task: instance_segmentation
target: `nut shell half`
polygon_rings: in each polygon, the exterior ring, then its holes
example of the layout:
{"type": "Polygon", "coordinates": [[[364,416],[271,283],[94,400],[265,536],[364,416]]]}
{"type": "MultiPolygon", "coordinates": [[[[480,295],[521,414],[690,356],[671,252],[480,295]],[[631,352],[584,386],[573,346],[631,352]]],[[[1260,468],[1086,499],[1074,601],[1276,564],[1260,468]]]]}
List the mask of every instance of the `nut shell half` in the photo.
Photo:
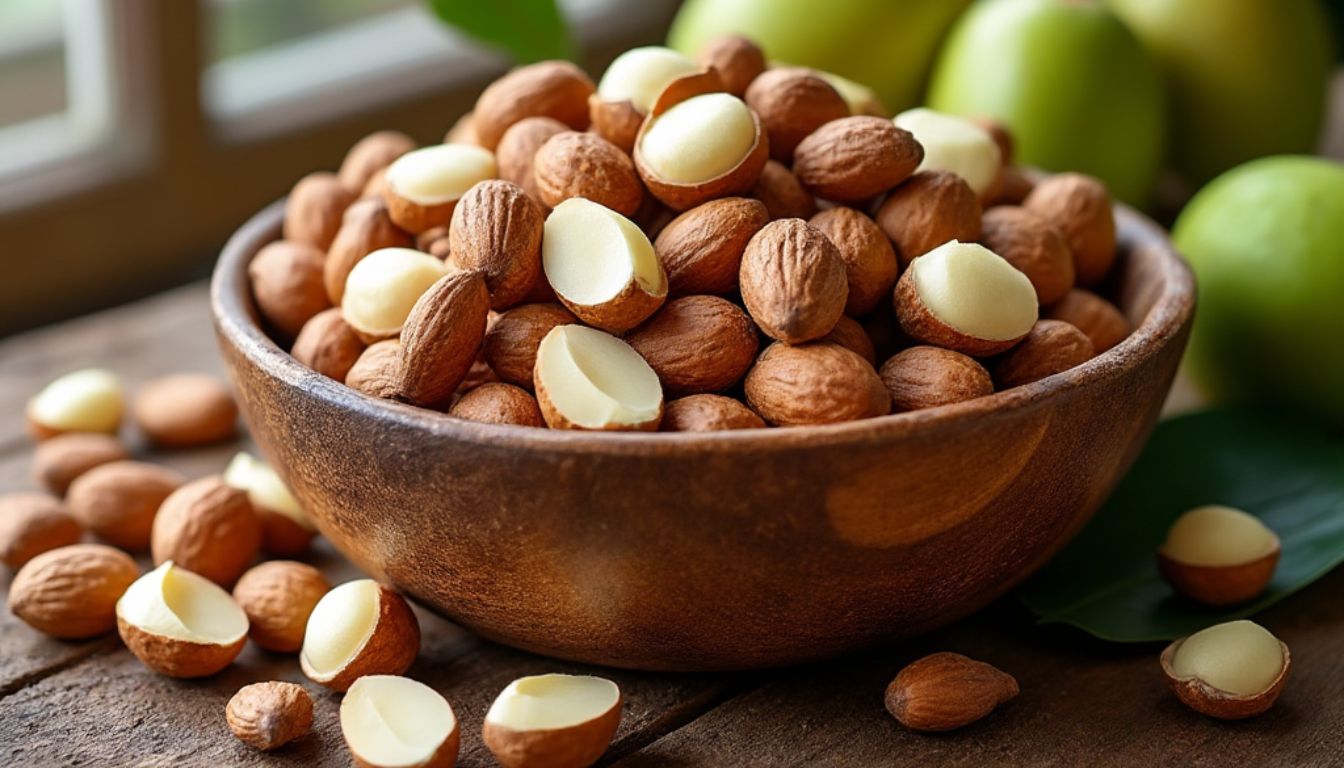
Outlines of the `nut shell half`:
{"type": "Polygon", "coordinates": [[[1243,563],[1227,565],[1199,565],[1181,562],[1160,551],[1157,556],[1158,569],[1163,578],[1180,594],[1205,605],[1224,606],[1245,602],[1262,593],[1272,579],[1281,554],[1281,545],[1275,535],[1273,549],[1262,556],[1243,563]]]}
{"type": "Polygon", "coordinates": [[[1283,664],[1279,674],[1266,690],[1255,694],[1245,695],[1236,694],[1221,690],[1196,677],[1178,677],[1174,671],[1172,664],[1176,653],[1186,638],[1175,641],[1165,648],[1160,657],[1160,664],[1171,689],[1182,702],[1196,711],[1214,718],[1229,720],[1244,719],[1261,714],[1273,706],[1283,689],[1291,668],[1291,656],[1288,646],[1280,640],[1279,644],[1283,655],[1283,664]]]}

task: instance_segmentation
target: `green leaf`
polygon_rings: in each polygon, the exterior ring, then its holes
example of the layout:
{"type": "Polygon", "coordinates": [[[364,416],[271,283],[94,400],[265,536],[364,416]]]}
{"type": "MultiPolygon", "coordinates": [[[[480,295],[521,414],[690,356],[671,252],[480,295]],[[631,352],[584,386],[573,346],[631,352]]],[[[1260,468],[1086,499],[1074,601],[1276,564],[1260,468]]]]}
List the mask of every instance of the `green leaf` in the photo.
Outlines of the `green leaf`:
{"type": "Polygon", "coordinates": [[[1020,599],[1045,623],[1067,623],[1107,641],[1143,642],[1176,639],[1218,622],[1251,616],[1316,580],[1344,560],[1344,434],[1270,413],[1240,409],[1202,412],[1161,423],[1134,467],[1102,509],[1075,540],[1021,590],[1020,599]],[[1173,520],[1185,510],[1207,504],[1226,504],[1259,516],[1281,538],[1281,562],[1266,592],[1246,604],[1219,609],[1203,607],[1175,595],[1157,572],[1155,554],[1173,520]]]}
{"type": "Polygon", "coordinates": [[[554,0],[430,0],[431,8],[441,19],[480,41],[507,50],[520,64],[548,59],[571,58],[573,51],[573,45],[567,25],[554,0]]]}

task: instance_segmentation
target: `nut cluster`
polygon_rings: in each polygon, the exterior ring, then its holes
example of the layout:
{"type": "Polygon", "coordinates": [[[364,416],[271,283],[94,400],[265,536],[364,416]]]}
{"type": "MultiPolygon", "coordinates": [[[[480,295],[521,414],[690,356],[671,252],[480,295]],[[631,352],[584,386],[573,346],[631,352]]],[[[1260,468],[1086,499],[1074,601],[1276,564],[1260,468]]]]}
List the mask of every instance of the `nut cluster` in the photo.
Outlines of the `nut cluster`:
{"type": "Polygon", "coordinates": [[[830,423],[957,403],[1061,373],[1120,343],[1131,330],[1128,319],[1100,293],[1117,257],[1110,196],[1096,179],[1069,173],[1033,183],[1012,162],[1012,140],[1003,126],[918,108],[887,118],[869,89],[831,74],[801,67],[771,66],[752,42],[736,37],[713,41],[694,59],[660,47],[636,48],[616,58],[597,84],[569,63],[551,61],[518,68],[490,86],[442,143],[418,149],[401,133],[382,131],[355,144],[337,174],[311,173],[289,196],[284,237],[255,256],[250,273],[257,308],[274,336],[303,364],[362,392],[481,422],[591,430],[723,429],[830,423]]]}

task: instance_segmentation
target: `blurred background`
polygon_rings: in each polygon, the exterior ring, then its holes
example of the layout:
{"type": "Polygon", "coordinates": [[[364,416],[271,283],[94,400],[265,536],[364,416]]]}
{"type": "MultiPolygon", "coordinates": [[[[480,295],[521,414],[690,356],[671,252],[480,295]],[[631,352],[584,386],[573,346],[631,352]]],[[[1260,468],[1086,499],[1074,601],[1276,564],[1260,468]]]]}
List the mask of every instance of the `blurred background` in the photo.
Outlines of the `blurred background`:
{"type": "Polygon", "coordinates": [[[143,296],[204,276],[229,232],[313,168],[334,168],[350,143],[376,128],[400,128],[423,142],[437,142],[483,86],[515,62],[568,52],[597,78],[613,55],[635,45],[665,42],[689,51],[716,34],[735,29],[757,38],[772,57],[826,69],[872,86],[892,112],[926,99],[950,111],[995,113],[1019,132],[1024,162],[1108,174],[1115,193],[1171,221],[1183,200],[1218,172],[1261,154],[1320,152],[1344,157],[1344,85],[1335,70],[1344,2],[1333,0],[1097,0],[1101,20],[1071,31],[1068,20],[1051,20],[1058,7],[1094,4],[1057,0],[714,0],[492,0],[0,0],[0,336],[143,296]],[[1062,117],[1050,125],[1034,124],[1034,116],[1063,110],[1098,122],[1084,132],[1062,117]],[[1215,121],[1207,141],[1181,108],[1191,103],[1215,121]],[[1210,142],[1247,133],[1241,146],[1206,152],[1210,142]],[[553,29],[533,22],[556,5],[563,23],[553,29]],[[1220,51],[1228,61],[1221,82],[1211,59],[1220,51]],[[1246,116],[1219,117],[1229,100],[1246,116]],[[1096,135],[1094,145],[1074,145],[1081,134],[1096,135]],[[1074,138],[1052,134],[1067,125],[1074,138]]]}

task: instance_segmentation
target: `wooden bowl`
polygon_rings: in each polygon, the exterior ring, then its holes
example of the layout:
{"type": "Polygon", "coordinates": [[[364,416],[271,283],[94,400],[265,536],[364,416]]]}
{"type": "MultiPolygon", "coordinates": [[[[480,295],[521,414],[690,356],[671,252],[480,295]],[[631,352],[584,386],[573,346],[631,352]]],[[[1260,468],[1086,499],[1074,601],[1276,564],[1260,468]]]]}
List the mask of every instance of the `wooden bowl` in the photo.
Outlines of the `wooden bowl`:
{"type": "Polygon", "coordinates": [[[218,338],[251,433],[327,537],[358,566],[484,637],[550,656],[613,666],[663,670],[739,669],[807,662],[938,627],[978,609],[1010,589],[1047,561],[1083,526],[1134,460],[1159,414],[1187,339],[1194,303],[1193,277],[1158,227],[1129,210],[1117,210],[1122,252],[1114,295],[1137,329],[1125,342],[1072,371],[972,402],[839,425],[711,433],[581,433],[472,423],[365,396],[306,369],[270,340],[259,325],[246,278],[247,263],[261,247],[279,236],[283,209],[278,202],[248,221],[227,244],[213,276],[212,303],[218,338]]]}

